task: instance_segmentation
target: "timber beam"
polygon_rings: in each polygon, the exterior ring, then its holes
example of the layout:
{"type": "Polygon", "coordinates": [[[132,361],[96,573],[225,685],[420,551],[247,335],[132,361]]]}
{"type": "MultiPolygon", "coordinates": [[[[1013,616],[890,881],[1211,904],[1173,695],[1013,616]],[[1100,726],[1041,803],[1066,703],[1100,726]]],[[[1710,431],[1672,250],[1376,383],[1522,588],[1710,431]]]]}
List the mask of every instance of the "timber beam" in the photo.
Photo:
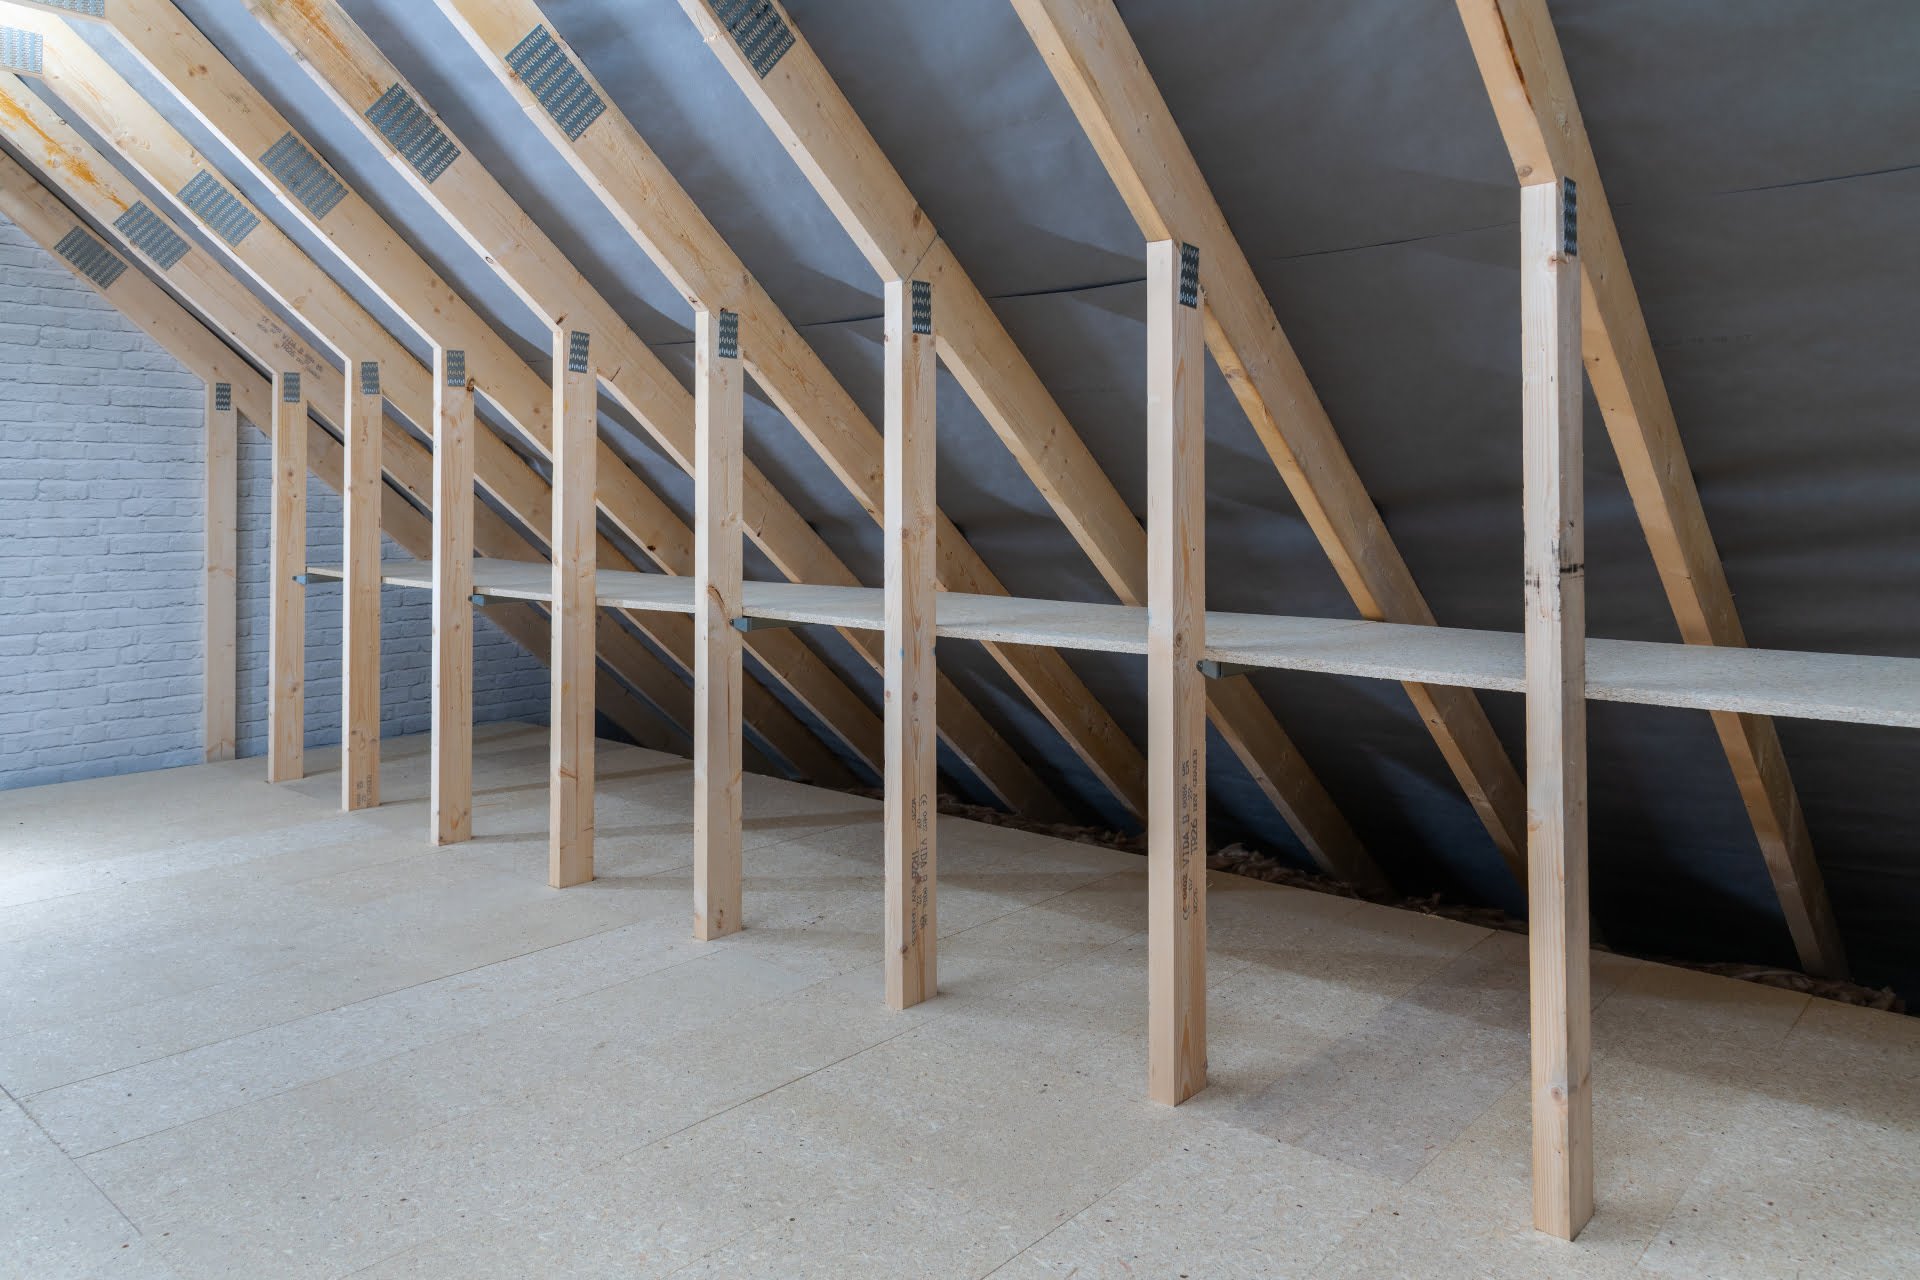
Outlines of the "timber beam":
{"type": "Polygon", "coordinates": [[[1593,1191],[1588,850],[1585,588],[1579,238],[1574,183],[1567,181],[1526,185],[1521,191],[1525,639],[1529,889],[1529,945],[1533,1202],[1536,1229],[1571,1241],[1593,1214],[1593,1191]]]}
{"type": "MultiPolygon", "coordinates": [[[[587,326],[606,353],[600,362],[607,391],[640,421],[683,470],[694,470],[692,396],[441,121],[344,10],[329,0],[246,0],[250,9],[429,204],[463,237],[538,316],[551,323],[587,326]],[[401,131],[395,112],[419,126],[401,131]]],[[[783,574],[798,582],[856,585],[852,573],[758,469],[745,468],[743,510],[748,530],[783,574]]],[[[1002,802],[1023,813],[1058,811],[1038,777],[955,687],[942,697],[943,732],[950,747],[1002,802]]],[[[1040,709],[1068,730],[1069,741],[1084,754],[1098,741],[1124,737],[1056,653],[1014,656],[1015,677],[1040,709]]],[[[882,660],[872,637],[848,637],[877,670],[882,660]]]]}
{"type": "Polygon", "coordinates": [[[719,938],[742,928],[742,806],[739,698],[742,676],[742,632],[735,625],[742,617],[744,537],[740,503],[744,457],[742,333],[736,312],[696,311],[696,433],[699,457],[695,478],[696,538],[695,600],[694,909],[694,935],[703,941],[719,938]]]}
{"type": "Polygon", "coordinates": [[[283,371],[276,374],[271,421],[271,481],[269,563],[269,632],[267,781],[278,783],[304,778],[305,568],[309,559],[307,543],[308,413],[301,372],[283,371]]]}
{"type": "MultiPolygon", "coordinates": [[[[552,394],[548,384],[343,181],[169,0],[117,0],[110,10],[112,30],[260,179],[283,194],[287,213],[327,241],[347,267],[433,345],[466,350],[490,380],[479,388],[521,434],[544,454],[549,437],[552,394]]],[[[89,46],[61,23],[20,15],[47,43],[45,78],[63,102],[167,191],[178,190],[203,164],[183,138],[89,46]]],[[[235,262],[262,289],[319,326],[329,342],[364,351],[372,341],[388,345],[387,364],[413,386],[414,403],[429,397],[429,372],[237,192],[228,192],[262,226],[232,248],[235,262]]],[[[877,769],[880,758],[880,718],[796,637],[769,636],[751,645],[765,670],[858,757],[877,769]]],[[[692,531],[617,455],[603,445],[599,468],[606,517],[666,573],[691,572],[692,531]]],[[[782,702],[755,682],[747,686],[747,715],[765,742],[805,776],[826,786],[851,786],[855,777],[782,702]]],[[[684,672],[691,672],[691,631],[681,620],[633,618],[629,620],[684,672]]],[[[494,463],[520,460],[493,432],[478,432],[479,480],[487,485],[494,463]]],[[[539,510],[515,512],[528,528],[545,529],[544,498],[539,510]]],[[[692,707],[684,691],[662,705],[692,707]]],[[[624,554],[602,560],[628,568],[624,554]]]]}
{"type": "MultiPolygon", "coordinates": [[[[941,358],[1122,603],[1144,605],[1148,590],[1148,535],[1058,406],[788,15],[775,3],[767,10],[784,29],[778,56],[763,66],[736,42],[705,0],[680,0],[707,44],[816,188],[881,279],[919,278],[939,292],[943,317],[936,343],[941,358]]],[[[1322,870],[1347,882],[1380,888],[1385,878],[1250,681],[1238,678],[1214,682],[1205,691],[1213,724],[1322,870]]],[[[680,240],[700,245],[708,258],[729,265],[711,287],[726,287],[737,262],[626,122],[613,110],[567,152],[605,202],[617,194],[631,231],[643,217],[673,221],[653,229],[661,257],[677,252],[680,240]],[[648,176],[647,191],[671,191],[664,215],[640,200],[620,178],[623,165],[648,176]]],[[[438,0],[467,14],[479,11],[469,0],[438,0]]],[[[505,0],[522,19],[532,6],[525,0],[505,0]]],[[[483,42],[490,47],[503,37],[495,23],[483,42]]],[[[693,264],[681,264],[678,275],[695,284],[693,264]]]]}
{"type": "MultiPolygon", "coordinates": [[[[1209,265],[1207,345],[1363,618],[1426,625],[1436,622],[1281,327],[1276,314],[1111,0],[1011,0],[1148,241],[1179,234],[1198,246],[1209,265]]],[[[1517,772],[1475,695],[1461,691],[1409,683],[1407,692],[1501,855],[1518,878],[1525,875],[1524,792],[1517,772]]]]}
{"type": "MultiPolygon", "coordinates": [[[[234,352],[156,284],[102,248],[116,269],[109,285],[81,271],[80,276],[173,357],[215,389],[228,387],[232,414],[266,434],[271,417],[271,392],[267,377],[234,352]]],[[[59,244],[76,233],[98,244],[92,233],[76,225],[72,213],[37,179],[0,152],[0,212],[49,252],[59,255],[59,244]]],[[[661,731],[662,713],[603,671],[602,708],[637,744],[658,750],[672,750],[672,740],[661,731]]],[[[411,554],[424,555],[431,542],[426,520],[404,494],[413,493],[401,476],[390,474],[382,505],[383,531],[411,554]]],[[[516,602],[489,607],[486,615],[525,651],[546,662],[545,622],[536,609],[516,602]]],[[[308,459],[312,474],[338,493],[344,488],[344,449],[317,418],[309,423],[308,459]]],[[[492,517],[502,536],[515,536],[505,522],[492,517]]]]}
{"type": "Polygon", "coordinates": [[[1148,825],[1149,1000],[1148,1005],[1149,1097],[1162,1104],[1177,1106],[1205,1087],[1207,1075],[1206,962],[1206,692],[1196,661],[1205,648],[1205,361],[1201,256],[1193,246],[1169,239],[1147,245],[1148,328],[1147,361],[1149,385],[1146,430],[1149,509],[1148,667],[1151,807],[1148,825]]]}
{"type": "MultiPolygon", "coordinates": [[[[1457,0],[1458,8],[1521,184],[1570,177],[1578,186],[1582,224],[1582,347],[1588,376],[1683,640],[1691,644],[1744,647],[1746,641],[1726,573],[1711,533],[1551,18],[1542,0],[1457,0]]],[[[1844,979],[1847,967],[1844,948],[1777,730],[1767,717],[1715,712],[1713,718],[1801,962],[1810,974],[1844,979]]]]}
{"type": "MultiPolygon", "coordinates": [[[[272,399],[264,377],[211,333],[179,303],[137,271],[120,270],[111,289],[95,287],[186,366],[216,373],[213,383],[232,387],[234,411],[266,434],[271,420],[272,399]],[[255,380],[262,386],[256,401],[246,389],[255,380]]],[[[640,745],[669,751],[673,741],[659,731],[661,692],[683,689],[638,642],[620,631],[621,646],[602,641],[610,663],[647,696],[645,703],[622,688],[608,703],[609,716],[640,745]]],[[[431,501],[428,451],[394,422],[385,427],[383,463],[394,492],[383,495],[382,513],[386,531],[412,554],[427,555],[430,537],[414,535],[416,509],[397,494],[406,493],[424,506],[431,501]]],[[[72,227],[74,215],[34,176],[0,152],[0,210],[51,250],[72,227]]],[[[547,650],[544,619],[532,608],[497,604],[486,614],[524,649],[544,662],[547,650]]],[[[344,453],[337,440],[316,422],[308,435],[309,466],[331,489],[344,490],[344,453]]],[[[325,367],[297,336],[279,330],[262,309],[253,322],[215,323],[231,342],[236,333],[265,332],[258,324],[272,323],[285,340],[264,340],[262,354],[275,351],[305,367],[325,367]]],[[[502,518],[484,509],[484,540],[492,554],[521,559],[538,555],[502,518]]],[[[329,369],[325,377],[306,383],[317,418],[338,424],[344,421],[340,378],[329,369]]],[[[204,255],[188,254],[165,277],[199,306],[204,255]]],[[[111,169],[95,155],[81,164],[104,176],[111,169]]],[[[69,196],[99,195],[100,187],[67,188],[69,196]]],[[[0,86],[0,110],[21,105],[0,86]]],[[[81,199],[80,208],[97,217],[104,211],[81,199]]],[[[224,295],[212,294],[213,311],[224,310],[224,295]]]]}
{"type": "MultiPolygon", "coordinates": [[[[384,361],[388,396],[414,423],[432,423],[431,373],[261,214],[215,179],[189,144],[89,47],[56,23],[47,28],[45,78],[66,106],[112,143],[163,191],[200,190],[202,199],[175,198],[175,213],[201,222],[240,272],[309,321],[343,360],[351,351],[372,352],[384,361]],[[237,221],[209,223],[205,214],[217,207],[231,208],[237,221]],[[228,199],[209,205],[204,193],[218,189],[228,199]]],[[[8,135],[80,199],[109,206],[92,212],[109,223],[138,207],[159,218],[113,167],[94,164],[91,149],[35,95],[0,89],[5,94],[8,135]]],[[[853,776],[778,699],[756,684],[748,701],[749,714],[769,745],[808,776],[831,785],[850,785],[853,776]]],[[[603,472],[615,469],[607,505],[617,527],[658,556],[679,537],[690,540],[690,530],[603,445],[603,472]]],[[[476,433],[480,482],[528,528],[543,529],[548,521],[547,485],[506,442],[489,430],[476,433]]],[[[234,330],[238,341],[305,348],[303,341],[228,277],[219,284],[226,305],[259,318],[234,330]]],[[[684,620],[633,613],[628,620],[661,651],[691,670],[691,629],[684,620]]],[[[681,724],[691,723],[691,702],[684,685],[669,677],[647,681],[651,697],[681,724]]],[[[175,269],[206,274],[203,254],[170,254],[155,266],[168,276],[175,269]]],[[[805,649],[807,676],[796,684],[815,692],[830,677],[805,649]]],[[[310,354],[302,366],[311,379],[332,382],[338,377],[328,363],[310,354]]],[[[506,358],[544,390],[545,384],[511,352],[506,358]]],[[[602,554],[615,567],[633,567],[619,551],[602,554]]],[[[776,670],[797,665],[790,658],[768,666],[776,670]]]]}

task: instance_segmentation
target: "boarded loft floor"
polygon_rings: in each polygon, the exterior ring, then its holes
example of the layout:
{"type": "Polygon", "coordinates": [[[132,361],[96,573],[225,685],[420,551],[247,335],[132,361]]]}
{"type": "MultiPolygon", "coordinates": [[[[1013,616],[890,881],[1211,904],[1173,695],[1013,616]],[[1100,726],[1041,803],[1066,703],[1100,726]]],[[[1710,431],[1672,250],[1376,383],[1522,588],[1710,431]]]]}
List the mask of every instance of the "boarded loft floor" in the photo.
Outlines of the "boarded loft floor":
{"type": "Polygon", "coordinates": [[[561,894],[545,889],[545,731],[508,726],[481,731],[476,842],[450,851],[424,845],[425,739],[389,743],[385,809],[342,816],[331,771],[276,790],[247,762],[0,794],[0,1274],[34,1280],[230,1277],[884,1277],[1889,1276],[1920,1274],[1920,1022],[1639,962],[1598,957],[1595,975],[1600,1213],[1576,1246],[1528,1230],[1524,939],[1439,920],[1219,875],[1212,878],[1213,1087],[1177,1112],[1143,1101],[1144,879],[1136,857],[952,820],[941,823],[942,998],[901,1016],[881,1005],[879,811],[871,802],[755,778],[748,789],[748,933],[706,947],[690,941],[690,765],[633,748],[602,748],[599,882],[561,894]]]}

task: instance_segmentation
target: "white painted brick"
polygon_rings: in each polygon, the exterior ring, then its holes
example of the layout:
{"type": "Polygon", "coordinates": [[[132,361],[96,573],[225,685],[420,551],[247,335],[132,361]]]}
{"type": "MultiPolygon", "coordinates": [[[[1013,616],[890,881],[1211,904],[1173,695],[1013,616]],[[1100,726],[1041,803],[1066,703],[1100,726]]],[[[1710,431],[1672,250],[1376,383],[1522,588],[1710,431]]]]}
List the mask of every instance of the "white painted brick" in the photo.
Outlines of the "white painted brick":
{"type": "MultiPolygon", "coordinates": [[[[11,224],[0,222],[0,429],[0,788],[195,763],[201,758],[202,384],[11,224]]],[[[265,746],[269,453],[264,436],[247,426],[241,433],[239,625],[241,753],[257,756],[265,746]]],[[[424,593],[383,590],[383,729],[388,734],[424,731],[430,704],[430,614],[424,593]]],[[[548,692],[546,669],[482,617],[475,627],[476,717],[545,721],[548,692]]],[[[310,745],[334,744],[339,738],[339,587],[308,592],[307,724],[310,745]]],[[[310,546],[313,557],[337,560],[342,536],[340,499],[316,480],[310,483],[310,546]]]]}

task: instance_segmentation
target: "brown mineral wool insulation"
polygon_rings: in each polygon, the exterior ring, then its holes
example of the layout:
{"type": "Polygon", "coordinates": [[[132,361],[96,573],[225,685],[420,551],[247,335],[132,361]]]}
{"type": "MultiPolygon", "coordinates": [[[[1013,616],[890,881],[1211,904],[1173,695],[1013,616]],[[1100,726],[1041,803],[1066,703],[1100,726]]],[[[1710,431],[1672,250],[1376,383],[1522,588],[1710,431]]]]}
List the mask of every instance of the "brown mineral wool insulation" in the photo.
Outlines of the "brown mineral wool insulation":
{"type": "MultiPolygon", "coordinates": [[[[1525,934],[1526,922],[1500,910],[1445,902],[1439,895],[1411,898],[1363,892],[1342,882],[1297,868],[1237,842],[1209,853],[1208,869],[1310,891],[1363,900],[1495,930],[1525,934]]],[[[1801,993],[1854,1006],[1907,1014],[1905,1002],[1891,989],[1876,989],[1845,981],[1818,978],[1782,967],[1736,962],[1705,962],[1644,955],[1638,958],[1801,993]]],[[[1095,827],[1033,822],[986,807],[964,803],[948,794],[940,797],[941,814],[1066,840],[1145,855],[1145,837],[1095,827]]],[[[880,791],[862,788],[854,793],[878,800],[880,791]]]]}

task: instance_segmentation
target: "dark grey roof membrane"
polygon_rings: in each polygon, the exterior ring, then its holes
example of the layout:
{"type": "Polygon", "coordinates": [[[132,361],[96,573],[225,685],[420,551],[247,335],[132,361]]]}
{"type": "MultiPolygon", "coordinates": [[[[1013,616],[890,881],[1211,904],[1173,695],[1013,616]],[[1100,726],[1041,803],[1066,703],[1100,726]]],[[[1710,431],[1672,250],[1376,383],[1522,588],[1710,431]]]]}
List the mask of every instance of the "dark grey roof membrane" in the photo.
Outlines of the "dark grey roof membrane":
{"type": "MultiPolygon", "coordinates": [[[[1774,647],[1920,656],[1920,196],[1920,8],[1905,0],[1554,0],[1551,6],[1698,483],[1752,643],[1774,647]]],[[[1520,623],[1517,187],[1454,5],[1379,0],[1121,0],[1119,7],[1375,500],[1441,622],[1516,630],[1520,623]]],[[[790,12],[1136,512],[1144,512],[1141,237],[1007,0],[790,0],[790,12]]],[[[877,422],[880,411],[878,280],[702,41],[676,0],[546,0],[544,13],[877,422]]],[[[1593,890],[1598,922],[1615,946],[1680,957],[1794,962],[1776,900],[1709,718],[1699,713],[1596,704],[1591,712],[1593,890]]],[[[1359,680],[1261,675],[1259,687],[1377,857],[1403,884],[1518,909],[1517,891],[1400,689],[1359,680]]],[[[409,0],[348,0],[347,6],[448,124],[672,365],[690,366],[687,306],[579,183],[433,6],[409,0]]],[[[1920,991],[1920,733],[1785,721],[1779,727],[1857,978],[1920,991]]],[[[1349,616],[1354,611],[1225,385],[1209,384],[1210,602],[1214,608],[1349,616]]],[[[540,362],[546,341],[532,318],[231,0],[181,0],[184,6],[333,163],[540,362]]],[[[1025,595],[1111,600],[1099,576],[956,387],[942,379],[941,502],[1011,590],[1025,595]]],[[[1589,404],[1590,629],[1601,637],[1678,638],[1596,410],[1589,404]]],[[[879,582],[878,531],[777,413],[749,404],[750,453],[866,581],[879,582]]],[[[994,665],[969,645],[948,643],[941,661],[968,694],[1091,819],[1114,819],[1101,791],[994,665]]],[[[1225,748],[1212,761],[1214,823],[1282,851],[1296,846],[1225,748]]],[[[1143,673],[1138,660],[1074,654],[1069,660],[1123,726],[1144,741],[1143,673]]],[[[613,437],[683,511],[692,488],[626,423],[613,437]]],[[[1484,696],[1516,758],[1522,721],[1517,697],[1484,696]]],[[[815,640],[860,689],[876,682],[834,637],[815,640]]]]}

